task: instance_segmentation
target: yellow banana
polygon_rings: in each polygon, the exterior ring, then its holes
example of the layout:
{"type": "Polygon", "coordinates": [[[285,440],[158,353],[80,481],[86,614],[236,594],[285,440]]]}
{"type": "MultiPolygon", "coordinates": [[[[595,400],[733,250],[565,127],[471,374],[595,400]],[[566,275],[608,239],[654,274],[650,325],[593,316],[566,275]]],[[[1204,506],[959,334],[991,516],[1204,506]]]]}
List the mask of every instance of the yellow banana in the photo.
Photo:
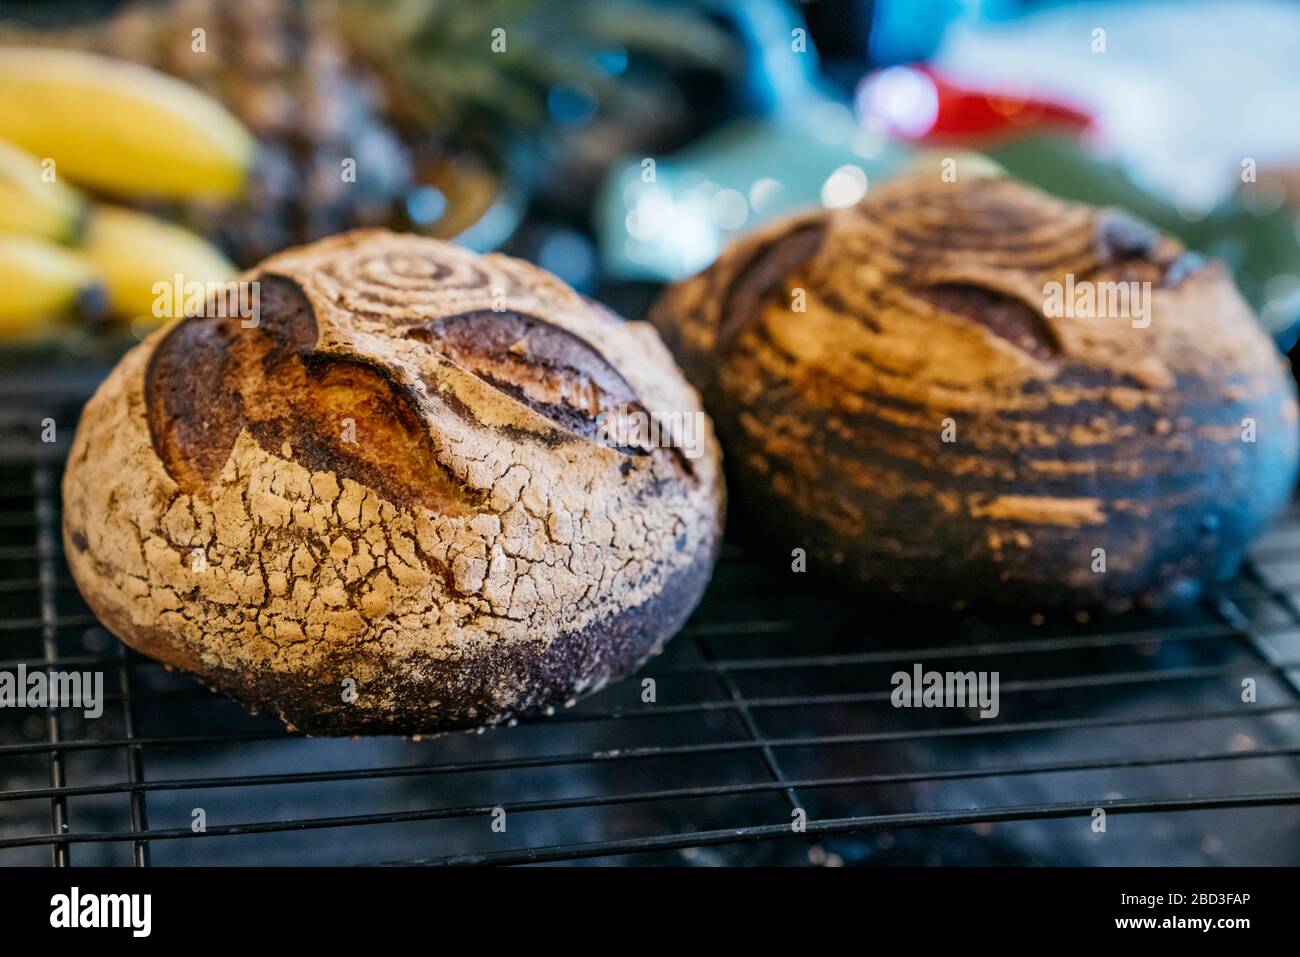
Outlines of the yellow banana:
{"type": "Polygon", "coordinates": [[[78,306],[102,297],[97,275],[89,262],[78,252],[37,237],[11,234],[0,236],[0,337],[11,338],[27,336],[52,327],[53,322],[78,306]]]}
{"type": "Polygon", "coordinates": [[[188,85],[149,68],[80,51],[0,46],[0,136],[40,158],[54,158],[59,177],[115,194],[182,198],[201,197],[228,198],[239,194],[254,151],[254,140],[234,116],[216,101],[188,85]]]}
{"type": "Polygon", "coordinates": [[[84,253],[106,285],[111,311],[124,318],[153,317],[159,320],[181,316],[184,310],[176,303],[183,303],[193,285],[228,281],[236,272],[235,268],[222,254],[200,237],[179,226],[140,212],[109,206],[98,206],[92,212],[85,232],[84,253]]]}
{"type": "Polygon", "coordinates": [[[18,232],[61,242],[71,241],[77,237],[85,209],[85,201],[80,193],[56,179],[48,179],[40,161],[15,146],[0,140],[0,233],[18,232]]]}

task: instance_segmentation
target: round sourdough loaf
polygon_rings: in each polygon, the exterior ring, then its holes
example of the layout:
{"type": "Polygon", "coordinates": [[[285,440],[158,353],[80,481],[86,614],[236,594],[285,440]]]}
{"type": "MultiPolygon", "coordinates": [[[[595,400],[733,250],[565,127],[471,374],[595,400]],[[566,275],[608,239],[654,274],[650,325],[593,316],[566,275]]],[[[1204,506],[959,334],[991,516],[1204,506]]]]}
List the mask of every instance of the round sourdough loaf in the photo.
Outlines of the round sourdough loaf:
{"type": "Polygon", "coordinates": [[[648,323],[624,322],[538,268],[500,255],[480,256],[434,240],[363,230],[282,253],[243,276],[244,302],[258,302],[257,317],[189,318],[153,334],[125,357],[84,409],[63,484],[65,547],[74,578],[94,612],[126,643],[310,734],[425,733],[480,726],[564,704],[636,669],[678,630],[702,594],[716,555],[723,515],[718,448],[697,399],[648,323]],[[610,422],[639,415],[695,425],[693,447],[651,442],[654,430],[609,429],[610,422]]]}
{"type": "Polygon", "coordinates": [[[914,176],[877,188],[853,208],[814,212],[773,225],[730,246],[710,269],[667,290],[650,316],[703,395],[724,445],[744,530],[790,559],[805,549],[808,571],[950,607],[967,603],[1120,610],[1190,597],[1236,569],[1249,542],[1286,502],[1296,475],[1297,423],[1294,383],[1222,267],[1203,264],[1154,230],[1124,214],[1060,201],[1006,179],[976,177],[949,184],[914,176]]]}

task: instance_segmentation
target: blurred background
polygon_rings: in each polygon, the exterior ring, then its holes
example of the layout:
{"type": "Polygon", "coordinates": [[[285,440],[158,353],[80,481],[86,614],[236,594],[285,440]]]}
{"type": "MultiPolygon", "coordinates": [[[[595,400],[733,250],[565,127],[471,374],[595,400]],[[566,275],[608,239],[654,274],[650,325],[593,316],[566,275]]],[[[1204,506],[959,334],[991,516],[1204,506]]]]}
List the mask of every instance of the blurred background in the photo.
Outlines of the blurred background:
{"type": "Polygon", "coordinates": [[[846,205],[906,169],[1004,172],[1064,197],[1125,207],[1231,267],[1239,287],[1284,352],[1300,331],[1300,3],[1271,0],[1073,3],[1008,0],[317,0],[0,3],[0,587],[7,662],[108,662],[122,681],[105,720],[5,712],[0,732],[0,863],[262,863],[337,863],[467,855],[522,862],[616,855],[661,862],[1296,864],[1300,829],[1300,510],[1263,541],[1259,563],[1222,601],[1135,626],[885,617],[793,586],[728,547],[704,606],[650,672],[673,677],[658,708],[641,708],[635,681],[619,685],[544,723],[422,742],[403,739],[303,740],[119,646],[81,603],[58,557],[57,472],[77,408],[121,353],[184,306],[183,295],[160,305],[154,283],[220,282],[282,248],[356,226],[386,225],[526,257],[636,319],[665,283],[704,267],[731,238],[800,207],[846,205]],[[1014,679],[997,730],[948,712],[902,720],[875,692],[894,660],[913,660],[919,649],[955,665],[993,661],[1014,679]],[[809,815],[862,833],[818,843],[775,840],[797,799],[787,779],[802,779],[809,815]],[[1103,839],[1072,808],[1079,801],[1121,801],[1135,813],[1103,839]],[[476,822],[483,803],[527,809],[504,846],[476,822]],[[1259,709],[1243,714],[1235,683],[1240,673],[1261,674],[1259,709]],[[210,840],[186,840],[196,802],[211,810],[210,840]],[[64,442],[36,440],[46,410],[64,442]],[[1010,807],[997,824],[973,812],[1010,807]],[[756,843],[713,848],[741,833],[756,843]]]}
{"type": "Polygon", "coordinates": [[[0,360],[17,385],[55,365],[82,385],[161,320],[154,281],[222,279],[287,246],[364,224],[406,229],[527,257],[637,318],[662,283],[704,267],[730,238],[800,207],[846,205],[898,171],[958,158],[961,169],[998,168],[1059,195],[1126,207],[1232,267],[1239,285],[1284,350],[1295,344],[1300,305],[1300,6],[1283,0],[1073,3],[1020,0],[611,0],[338,0],[334,2],[179,0],[119,2],[0,3],[0,44],[11,64],[0,71],[0,215],[0,360]],[[109,61],[57,52],[91,53],[157,70],[120,74],[109,61]],[[177,145],[208,138],[206,166],[177,145]],[[131,147],[153,150],[157,171],[131,162],[131,147]]]}

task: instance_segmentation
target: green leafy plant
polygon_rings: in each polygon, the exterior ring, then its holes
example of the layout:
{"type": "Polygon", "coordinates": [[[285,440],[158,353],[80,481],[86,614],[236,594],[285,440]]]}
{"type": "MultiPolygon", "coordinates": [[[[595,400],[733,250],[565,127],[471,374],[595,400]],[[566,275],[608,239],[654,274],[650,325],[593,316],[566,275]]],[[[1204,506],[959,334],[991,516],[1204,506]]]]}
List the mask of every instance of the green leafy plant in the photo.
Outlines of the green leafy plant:
{"type": "Polygon", "coordinates": [[[539,132],[548,122],[547,99],[552,88],[561,84],[587,93],[598,109],[617,112],[630,97],[642,96],[634,77],[618,77],[602,64],[602,54],[626,54],[654,64],[733,72],[739,68],[740,51],[735,39],[712,20],[703,4],[656,4],[626,0],[600,3],[580,0],[345,0],[340,14],[344,30],[359,55],[389,74],[397,90],[427,122],[461,124],[486,122],[528,132],[539,132]]]}

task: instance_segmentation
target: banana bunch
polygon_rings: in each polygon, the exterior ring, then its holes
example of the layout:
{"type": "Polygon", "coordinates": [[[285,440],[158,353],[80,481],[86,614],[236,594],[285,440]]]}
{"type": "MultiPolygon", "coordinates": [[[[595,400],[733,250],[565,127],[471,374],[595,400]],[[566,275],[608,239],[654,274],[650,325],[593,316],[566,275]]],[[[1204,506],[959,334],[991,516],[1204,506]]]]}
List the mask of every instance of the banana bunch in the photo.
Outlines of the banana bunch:
{"type": "Polygon", "coordinates": [[[145,213],[97,202],[63,179],[112,197],[228,199],[240,193],[254,154],[254,140],[222,106],[189,86],[146,68],[82,52],[0,46],[0,340],[43,338],[58,330],[57,320],[68,317],[159,321],[157,283],[225,281],[234,275],[234,266],[205,240],[181,227],[145,213]]]}

